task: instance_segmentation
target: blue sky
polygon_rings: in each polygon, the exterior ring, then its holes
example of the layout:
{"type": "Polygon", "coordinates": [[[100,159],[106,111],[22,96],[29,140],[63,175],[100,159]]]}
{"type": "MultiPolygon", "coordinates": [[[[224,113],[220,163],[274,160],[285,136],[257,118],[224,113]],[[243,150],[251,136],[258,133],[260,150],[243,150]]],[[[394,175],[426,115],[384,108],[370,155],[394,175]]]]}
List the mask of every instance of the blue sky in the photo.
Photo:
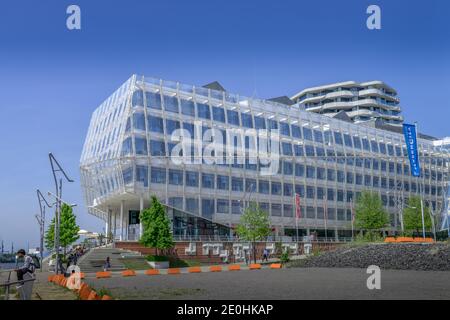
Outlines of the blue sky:
{"type": "Polygon", "coordinates": [[[38,228],[33,216],[39,211],[34,189],[54,190],[47,154],[53,152],[76,182],[64,187],[64,199],[81,204],[76,210],[81,228],[101,231],[103,225],[85,212],[79,181],[78,164],[91,112],[111,93],[133,73],[201,85],[218,79],[229,92],[268,98],[281,95],[291,95],[306,87],[346,80],[383,80],[398,90],[405,119],[410,122],[418,121],[421,131],[434,136],[450,136],[448,127],[450,71],[450,27],[448,22],[449,2],[444,0],[414,1],[346,0],[284,1],[240,0],[144,1],[134,0],[104,1],[64,0],[20,1],[3,3],[0,9],[0,127],[2,155],[0,159],[2,174],[0,181],[0,239],[5,240],[8,248],[13,240],[16,247],[26,247],[28,238],[31,247],[38,245],[38,228]],[[66,9],[71,3],[81,6],[82,31],[69,31],[66,27],[66,9]],[[380,5],[382,12],[382,30],[369,31],[366,27],[366,8],[371,4],[380,5]]]}

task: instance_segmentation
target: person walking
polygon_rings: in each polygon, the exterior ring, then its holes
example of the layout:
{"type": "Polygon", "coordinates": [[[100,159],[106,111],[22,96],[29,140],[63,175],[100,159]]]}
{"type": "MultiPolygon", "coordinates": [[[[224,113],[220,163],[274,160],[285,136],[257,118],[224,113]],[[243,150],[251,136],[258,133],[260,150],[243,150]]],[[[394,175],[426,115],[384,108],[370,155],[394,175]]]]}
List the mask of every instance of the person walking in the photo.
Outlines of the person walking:
{"type": "Polygon", "coordinates": [[[110,257],[107,257],[104,265],[104,268],[103,268],[105,272],[109,270],[111,268],[110,257]]]}
{"type": "Polygon", "coordinates": [[[265,261],[268,262],[269,252],[267,248],[265,248],[263,252],[263,260],[262,258],[263,262],[265,261]]]}

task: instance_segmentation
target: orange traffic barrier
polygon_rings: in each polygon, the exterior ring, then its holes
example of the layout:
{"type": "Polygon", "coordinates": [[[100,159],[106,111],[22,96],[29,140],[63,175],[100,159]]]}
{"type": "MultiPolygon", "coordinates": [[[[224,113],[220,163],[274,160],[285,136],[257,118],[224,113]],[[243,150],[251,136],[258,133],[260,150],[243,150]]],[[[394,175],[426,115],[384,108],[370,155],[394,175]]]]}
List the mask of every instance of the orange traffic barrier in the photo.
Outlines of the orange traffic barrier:
{"type": "Polygon", "coordinates": [[[89,295],[87,300],[100,300],[98,296],[94,290],[91,290],[91,291],[89,295]]]}
{"type": "Polygon", "coordinates": [[[122,272],[122,275],[123,277],[136,276],[136,274],[134,270],[126,270],[122,272]]]}
{"type": "Polygon", "coordinates": [[[190,267],[188,270],[189,273],[201,273],[202,271],[200,267],[190,267]]]}
{"type": "Polygon", "coordinates": [[[396,240],[396,242],[414,242],[414,239],[411,237],[398,237],[396,240]]]}
{"type": "Polygon", "coordinates": [[[96,278],[99,279],[106,278],[110,278],[111,276],[111,272],[109,271],[105,271],[107,272],[97,272],[96,274],[96,278]]]}
{"type": "Polygon", "coordinates": [[[171,275],[176,275],[181,273],[181,270],[178,268],[169,268],[167,273],[171,275]]]}
{"type": "Polygon", "coordinates": [[[257,270],[261,269],[261,264],[250,264],[249,269],[252,270],[257,270]]]}
{"type": "Polygon", "coordinates": [[[210,272],[220,272],[222,271],[222,267],[220,266],[210,266],[209,268],[210,272]]]}
{"type": "Polygon", "coordinates": [[[48,282],[52,282],[55,276],[56,275],[52,275],[48,276],[48,282]]]}
{"type": "Polygon", "coordinates": [[[241,270],[241,269],[240,265],[229,265],[228,268],[229,271],[237,271],[241,270]]]}
{"type": "Polygon", "coordinates": [[[425,243],[430,243],[434,241],[432,238],[423,238],[419,237],[421,238],[414,238],[414,242],[425,243]]]}
{"type": "Polygon", "coordinates": [[[270,267],[272,269],[281,269],[282,268],[282,264],[271,264],[270,267]]]}
{"type": "Polygon", "coordinates": [[[145,274],[148,275],[160,275],[160,271],[157,269],[149,269],[145,271],[145,274]]]}
{"type": "Polygon", "coordinates": [[[85,273],[81,272],[80,273],[80,279],[85,279],[85,273]]]}
{"type": "Polygon", "coordinates": [[[386,243],[392,243],[396,242],[396,239],[393,237],[386,237],[384,241],[386,243]]]}
{"type": "Polygon", "coordinates": [[[109,295],[105,295],[101,297],[101,300],[113,300],[112,297],[108,296],[109,295]]]}
{"type": "Polygon", "coordinates": [[[86,285],[87,286],[82,286],[82,287],[79,293],[79,296],[81,300],[88,300],[89,297],[92,290],[86,285]]]}

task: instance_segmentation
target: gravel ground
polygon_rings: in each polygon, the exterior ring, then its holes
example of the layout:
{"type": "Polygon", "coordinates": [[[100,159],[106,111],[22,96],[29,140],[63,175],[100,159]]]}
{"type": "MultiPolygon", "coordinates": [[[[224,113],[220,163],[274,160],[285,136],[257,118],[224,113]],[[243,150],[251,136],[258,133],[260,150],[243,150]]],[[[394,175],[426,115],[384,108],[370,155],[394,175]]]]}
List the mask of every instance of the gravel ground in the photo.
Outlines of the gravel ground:
{"type": "Polygon", "coordinates": [[[251,271],[171,275],[150,276],[140,275],[133,277],[116,277],[109,279],[86,279],[87,283],[98,290],[105,289],[115,298],[133,300],[153,300],[162,299],[177,300],[181,299],[194,300],[221,300],[277,300],[286,299],[293,300],[316,299],[346,299],[350,300],[357,299],[450,299],[450,272],[444,271],[419,271],[381,270],[381,290],[369,290],[366,285],[369,276],[364,269],[342,268],[289,268],[291,269],[272,270],[268,269],[251,271]]]}
{"type": "Polygon", "coordinates": [[[339,248],[333,251],[322,253],[304,260],[291,263],[290,267],[331,267],[344,268],[348,267],[355,268],[366,268],[370,265],[378,265],[381,269],[414,270],[439,271],[450,271],[450,244],[382,244],[374,244],[339,248]]]}

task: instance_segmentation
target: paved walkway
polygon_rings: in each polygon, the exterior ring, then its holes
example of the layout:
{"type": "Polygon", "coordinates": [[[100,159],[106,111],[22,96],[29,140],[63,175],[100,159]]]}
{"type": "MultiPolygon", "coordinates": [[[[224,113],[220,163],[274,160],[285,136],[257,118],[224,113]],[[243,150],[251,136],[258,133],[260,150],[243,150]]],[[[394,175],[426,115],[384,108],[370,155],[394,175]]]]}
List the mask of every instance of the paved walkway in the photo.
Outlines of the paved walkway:
{"type": "Polygon", "coordinates": [[[365,269],[311,268],[292,268],[275,270],[265,269],[261,270],[158,276],[147,276],[139,273],[134,277],[123,277],[119,276],[108,279],[98,279],[88,278],[84,281],[97,290],[103,290],[113,297],[120,299],[150,299],[205,299],[244,300],[311,299],[450,299],[450,272],[441,272],[386,270],[381,270],[381,290],[369,290],[366,285],[368,276],[365,269]]]}
{"type": "Polygon", "coordinates": [[[48,276],[55,274],[48,272],[39,272],[39,270],[36,274],[37,279],[34,284],[32,300],[76,300],[79,298],[73,292],[68,289],[64,288],[53,283],[48,282],[48,276]]]}

